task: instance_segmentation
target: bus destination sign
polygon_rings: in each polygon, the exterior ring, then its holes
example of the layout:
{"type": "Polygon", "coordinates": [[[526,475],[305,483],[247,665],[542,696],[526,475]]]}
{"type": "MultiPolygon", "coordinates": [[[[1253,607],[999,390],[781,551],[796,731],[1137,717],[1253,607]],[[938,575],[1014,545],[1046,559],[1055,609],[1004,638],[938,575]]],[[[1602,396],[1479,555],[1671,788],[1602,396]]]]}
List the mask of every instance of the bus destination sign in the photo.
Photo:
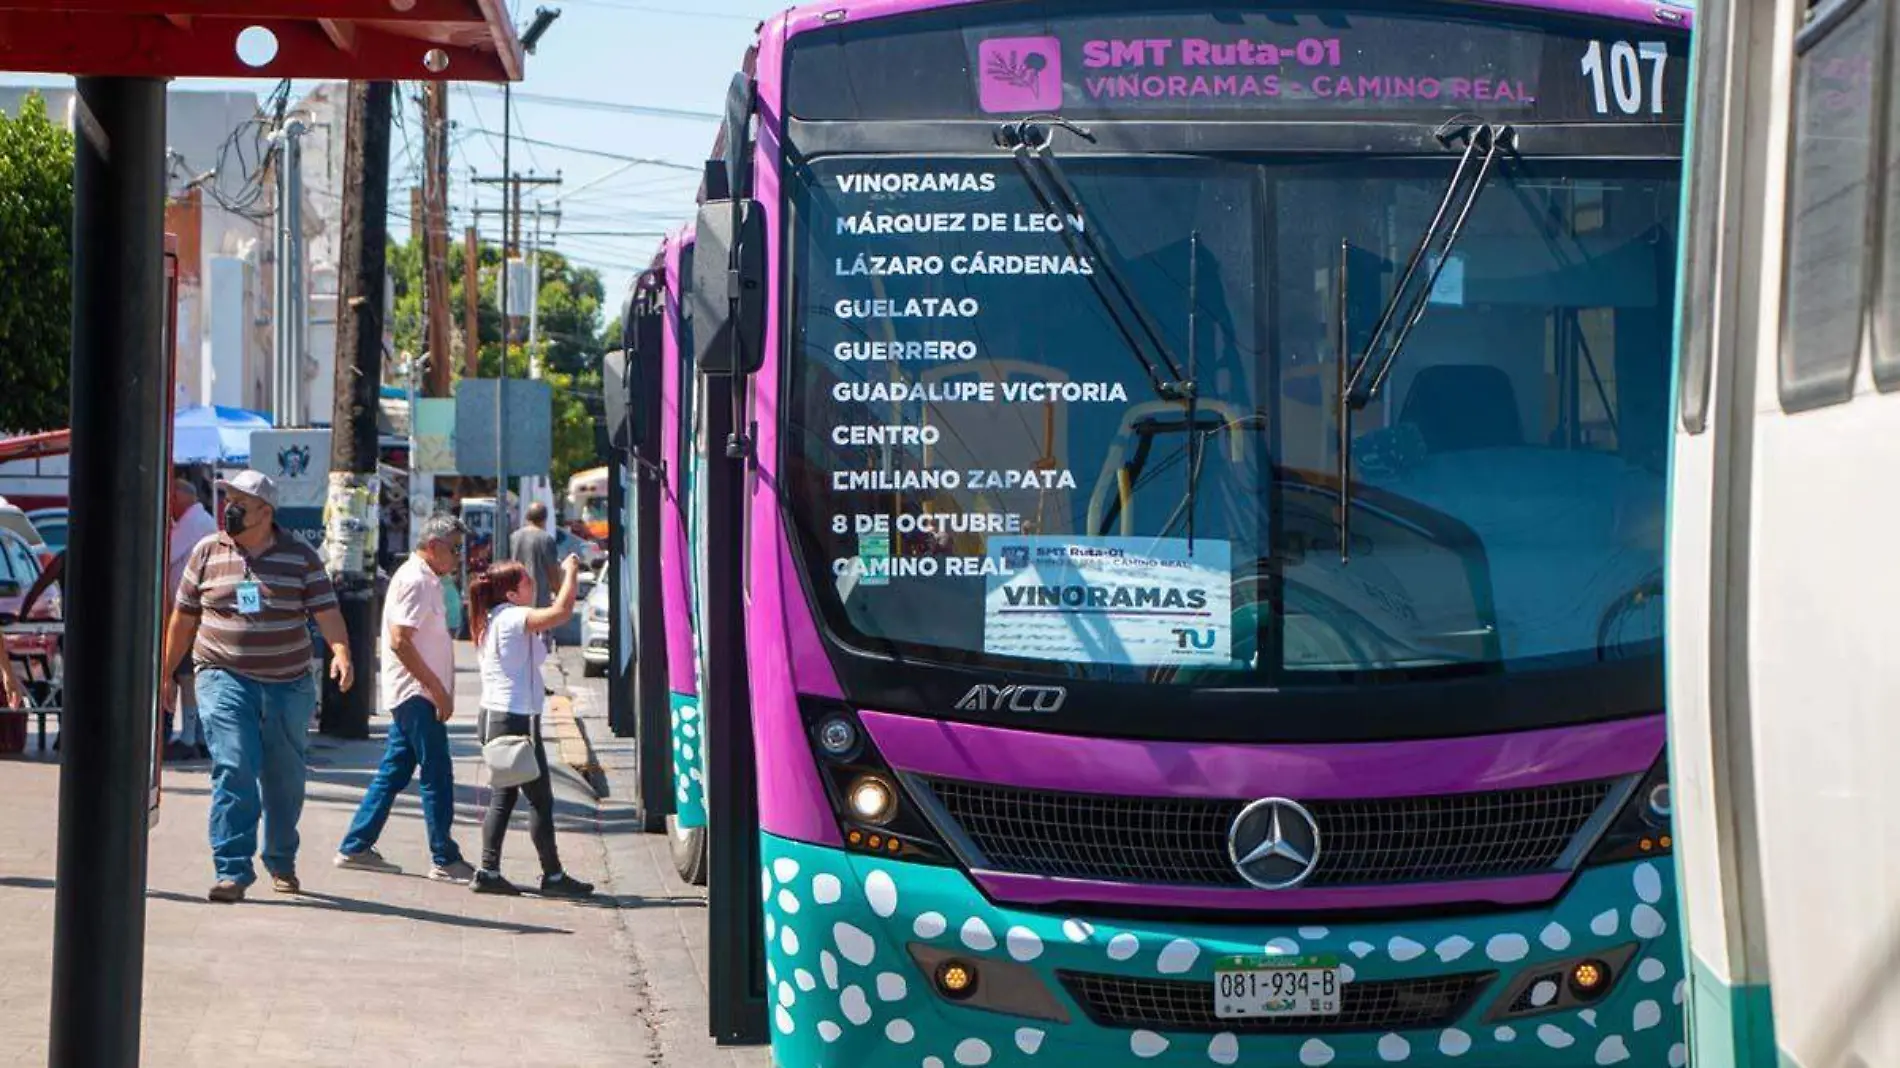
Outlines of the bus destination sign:
{"type": "Polygon", "coordinates": [[[1467,110],[1498,122],[1681,122],[1687,72],[1686,35],[1666,28],[1551,20],[1546,23],[1410,15],[1282,11],[1128,14],[948,27],[920,15],[916,29],[880,28],[868,47],[849,48],[850,27],[804,35],[795,45],[789,82],[794,115],[812,119],[964,118],[1059,113],[1070,118],[1331,120],[1432,118],[1467,110]],[[850,87],[868,84],[904,86],[891,93],[859,94],[850,87]]]}

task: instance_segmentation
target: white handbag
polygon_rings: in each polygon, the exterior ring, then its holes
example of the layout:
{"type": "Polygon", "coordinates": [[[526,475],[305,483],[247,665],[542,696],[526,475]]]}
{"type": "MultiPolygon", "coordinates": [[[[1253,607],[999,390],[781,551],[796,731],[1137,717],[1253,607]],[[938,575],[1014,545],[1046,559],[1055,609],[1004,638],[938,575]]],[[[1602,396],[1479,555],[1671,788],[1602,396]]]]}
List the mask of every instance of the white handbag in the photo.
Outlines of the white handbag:
{"type": "Polygon", "coordinates": [[[487,768],[490,786],[497,789],[519,786],[532,781],[540,775],[534,751],[534,741],[531,734],[516,735],[502,735],[491,739],[482,746],[482,758],[487,768]]]}

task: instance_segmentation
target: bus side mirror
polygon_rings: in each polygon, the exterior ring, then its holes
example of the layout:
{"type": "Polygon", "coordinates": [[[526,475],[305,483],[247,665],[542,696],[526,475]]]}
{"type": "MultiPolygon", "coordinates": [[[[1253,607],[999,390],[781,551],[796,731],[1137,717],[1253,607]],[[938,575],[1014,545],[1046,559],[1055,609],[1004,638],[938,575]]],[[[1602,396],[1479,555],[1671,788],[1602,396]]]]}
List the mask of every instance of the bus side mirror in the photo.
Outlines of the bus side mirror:
{"type": "Polygon", "coordinates": [[[699,372],[711,376],[750,375],[763,364],[766,306],[764,213],[756,201],[733,202],[724,199],[702,202],[696,224],[692,282],[689,299],[693,333],[693,361],[699,372]],[[734,235],[734,214],[738,214],[738,233],[734,235]]]}
{"type": "Polygon", "coordinates": [[[639,395],[639,369],[622,349],[606,353],[602,362],[603,396],[608,443],[612,449],[625,453],[633,451],[644,438],[643,414],[645,406],[639,395]]]}

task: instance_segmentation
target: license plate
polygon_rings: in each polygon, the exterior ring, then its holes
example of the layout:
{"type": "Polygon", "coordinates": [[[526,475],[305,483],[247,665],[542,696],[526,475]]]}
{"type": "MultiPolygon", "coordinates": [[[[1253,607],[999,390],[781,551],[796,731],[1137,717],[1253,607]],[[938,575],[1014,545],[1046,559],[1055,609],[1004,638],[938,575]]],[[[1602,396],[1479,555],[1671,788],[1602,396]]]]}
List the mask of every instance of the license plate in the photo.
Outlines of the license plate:
{"type": "Polygon", "coordinates": [[[1336,956],[1247,956],[1220,958],[1215,965],[1214,1008],[1217,1018],[1301,1017],[1338,1015],[1343,985],[1336,956]]]}

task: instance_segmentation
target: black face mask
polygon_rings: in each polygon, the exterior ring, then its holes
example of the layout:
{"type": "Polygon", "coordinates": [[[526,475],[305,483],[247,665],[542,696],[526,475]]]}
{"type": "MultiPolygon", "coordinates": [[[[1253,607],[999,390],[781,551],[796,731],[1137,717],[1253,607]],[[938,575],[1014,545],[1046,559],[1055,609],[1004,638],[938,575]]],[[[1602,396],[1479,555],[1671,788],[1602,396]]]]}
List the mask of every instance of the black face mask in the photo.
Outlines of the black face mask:
{"type": "Polygon", "coordinates": [[[232,536],[236,536],[242,533],[246,524],[246,509],[241,505],[233,503],[226,506],[223,513],[223,526],[225,531],[232,536]]]}

